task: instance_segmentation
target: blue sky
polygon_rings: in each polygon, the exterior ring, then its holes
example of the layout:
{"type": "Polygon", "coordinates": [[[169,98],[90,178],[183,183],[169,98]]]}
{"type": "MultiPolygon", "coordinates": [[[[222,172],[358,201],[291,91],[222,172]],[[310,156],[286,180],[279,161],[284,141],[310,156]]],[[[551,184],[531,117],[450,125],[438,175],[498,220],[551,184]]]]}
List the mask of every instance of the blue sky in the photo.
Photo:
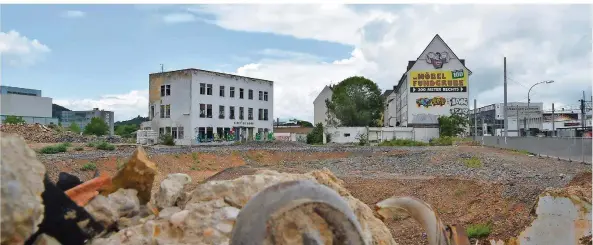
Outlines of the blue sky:
{"type": "Polygon", "coordinates": [[[566,5],[518,7],[514,6],[452,5],[368,5],[351,6],[333,5],[16,5],[1,5],[0,51],[2,55],[2,84],[40,89],[57,103],[72,109],[87,109],[95,107],[116,111],[116,121],[147,113],[148,74],[159,71],[162,63],[167,71],[191,67],[252,76],[275,81],[275,115],[282,118],[293,117],[312,120],[312,101],[324,85],[337,82],[352,75],[363,75],[372,79],[384,90],[394,86],[404,70],[407,60],[415,59],[435,34],[439,33],[457,55],[467,60],[467,64],[474,73],[475,86],[470,86],[470,99],[477,98],[480,104],[500,102],[502,74],[502,56],[508,56],[510,76],[510,100],[526,101],[526,87],[540,80],[555,79],[557,83],[532,93],[533,100],[568,105],[576,104],[574,97],[580,95],[581,90],[591,91],[591,8],[566,5]]]}

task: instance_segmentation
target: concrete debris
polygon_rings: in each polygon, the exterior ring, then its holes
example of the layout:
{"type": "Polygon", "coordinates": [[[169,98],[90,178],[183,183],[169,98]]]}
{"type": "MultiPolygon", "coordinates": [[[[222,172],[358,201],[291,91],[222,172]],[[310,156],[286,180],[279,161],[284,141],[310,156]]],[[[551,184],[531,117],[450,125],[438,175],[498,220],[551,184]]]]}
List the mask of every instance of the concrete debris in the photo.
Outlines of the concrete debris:
{"type": "Polygon", "coordinates": [[[142,205],[146,204],[151,199],[151,191],[154,179],[157,172],[156,164],[149,160],[145,151],[142,146],[138,146],[132,157],[128,161],[122,169],[118,171],[112,180],[112,185],[108,186],[100,193],[103,195],[107,195],[115,192],[121,188],[124,189],[135,189],[139,200],[142,205]]]}
{"type": "MultiPolygon", "coordinates": [[[[338,179],[328,170],[318,170],[304,174],[292,174],[266,170],[262,170],[253,175],[243,176],[233,180],[215,181],[207,182],[197,187],[190,195],[186,202],[177,203],[179,207],[165,207],[157,218],[145,219],[144,223],[123,229],[116,233],[96,238],[92,242],[92,244],[196,244],[229,244],[233,228],[240,211],[235,205],[242,207],[256,194],[270,186],[281,183],[296,180],[307,180],[325,185],[337,193],[354,213],[360,224],[364,240],[370,244],[396,244],[386,226],[374,216],[371,208],[352,196],[343,185],[342,181],[338,179]],[[233,201],[233,205],[228,203],[233,201]]],[[[309,225],[309,227],[328,227],[324,220],[314,213],[310,206],[303,206],[289,212],[299,214],[299,219],[303,218],[302,225],[309,225]]],[[[276,234],[285,234],[286,229],[291,229],[290,219],[286,218],[294,215],[288,215],[273,222],[278,224],[276,234]]],[[[330,229],[323,229],[320,233],[321,237],[328,237],[330,229]]],[[[277,244],[292,244],[290,240],[281,240],[277,244]]]]}
{"type": "Polygon", "coordinates": [[[20,135],[28,142],[35,143],[59,143],[63,142],[80,143],[84,143],[100,141],[105,141],[111,143],[122,143],[125,141],[119,136],[89,136],[71,132],[63,128],[59,129],[58,126],[46,126],[39,124],[2,124],[0,127],[0,131],[4,133],[12,133],[20,135]]]}
{"type": "Polygon", "coordinates": [[[118,214],[115,208],[107,197],[100,195],[98,195],[91,200],[84,208],[89,213],[100,223],[105,227],[109,227],[115,223],[118,218],[118,214]]]}
{"type": "Polygon", "coordinates": [[[183,198],[184,193],[183,190],[186,184],[190,184],[192,180],[189,175],[180,173],[174,174],[169,174],[165,180],[161,182],[159,192],[156,193],[155,198],[155,203],[157,207],[162,208],[166,207],[175,206],[178,201],[183,198]]]}
{"type": "Polygon", "coordinates": [[[43,164],[36,159],[35,152],[28,147],[23,138],[15,135],[6,134],[2,134],[1,141],[1,147],[2,151],[0,168],[1,178],[1,244],[22,244],[30,236],[38,230],[37,226],[43,221],[44,208],[43,201],[41,196],[45,189],[43,181],[45,172],[45,168],[43,164]]]}
{"type": "Polygon", "coordinates": [[[140,211],[140,206],[136,190],[130,189],[120,189],[116,192],[111,194],[107,197],[99,195],[92,199],[84,208],[99,222],[105,227],[110,227],[117,222],[119,228],[121,222],[124,227],[129,226],[141,218],[140,211]],[[137,220],[133,219],[137,216],[137,220]]]}

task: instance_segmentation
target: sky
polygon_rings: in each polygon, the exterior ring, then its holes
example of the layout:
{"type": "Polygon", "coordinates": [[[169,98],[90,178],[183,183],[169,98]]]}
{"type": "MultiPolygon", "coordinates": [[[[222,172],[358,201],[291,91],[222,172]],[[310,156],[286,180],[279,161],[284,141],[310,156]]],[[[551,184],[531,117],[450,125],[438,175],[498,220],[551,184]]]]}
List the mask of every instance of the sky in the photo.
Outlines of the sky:
{"type": "Polygon", "coordinates": [[[405,71],[408,60],[415,60],[437,33],[474,73],[469,79],[470,102],[477,98],[478,106],[503,102],[503,57],[507,56],[508,102],[526,102],[529,86],[544,80],[555,80],[552,84],[537,85],[531,92],[531,102],[544,102],[544,108],[577,105],[584,89],[590,99],[592,80],[592,5],[373,5],[307,4],[285,5],[63,5],[2,5],[0,11],[1,84],[42,90],[42,95],[53,98],[53,102],[73,110],[88,110],[96,107],[115,112],[115,121],[148,115],[148,74],[160,71],[162,63],[165,70],[196,68],[249,76],[274,81],[274,117],[313,121],[313,101],[325,85],[335,84],[351,76],[364,76],[376,82],[382,90],[391,89],[405,71]]]}

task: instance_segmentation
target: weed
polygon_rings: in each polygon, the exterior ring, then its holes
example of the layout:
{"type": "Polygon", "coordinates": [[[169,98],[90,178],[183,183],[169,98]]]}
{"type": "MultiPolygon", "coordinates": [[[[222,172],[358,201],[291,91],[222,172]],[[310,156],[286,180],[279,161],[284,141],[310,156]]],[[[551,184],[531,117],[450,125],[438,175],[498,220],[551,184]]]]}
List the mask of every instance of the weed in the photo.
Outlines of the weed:
{"type": "Polygon", "coordinates": [[[434,146],[445,146],[452,145],[455,139],[454,137],[444,136],[443,137],[435,138],[434,138],[429,141],[429,145],[434,146]]]}
{"type": "Polygon", "coordinates": [[[71,147],[72,146],[71,142],[65,142],[61,144],[65,146],[67,147],[71,147]]]}
{"type": "Polygon", "coordinates": [[[192,152],[192,158],[195,164],[196,163],[200,163],[199,156],[197,152],[192,152]]]}
{"type": "Polygon", "coordinates": [[[511,151],[525,155],[531,155],[531,153],[525,150],[516,150],[514,149],[511,151]]]}
{"type": "Polygon", "coordinates": [[[82,147],[75,147],[74,150],[77,151],[82,151],[85,149],[82,147]]]}
{"type": "Polygon", "coordinates": [[[454,196],[458,197],[462,196],[466,194],[466,191],[464,190],[459,189],[454,192],[454,196]]]}
{"type": "Polygon", "coordinates": [[[174,139],[171,134],[165,134],[160,137],[160,143],[164,145],[173,146],[175,145],[175,143],[174,139]]]}
{"type": "Polygon", "coordinates": [[[67,150],[67,146],[63,144],[59,144],[50,146],[43,147],[40,151],[40,153],[47,154],[54,154],[64,152],[68,151],[67,150]]]}
{"type": "Polygon", "coordinates": [[[179,153],[175,153],[177,154],[174,154],[174,157],[178,159],[180,158],[180,154],[179,153]]]}
{"type": "Polygon", "coordinates": [[[107,142],[101,142],[95,145],[97,146],[95,146],[97,149],[104,150],[112,151],[116,149],[116,147],[114,145],[107,142]]]}
{"type": "Polygon", "coordinates": [[[466,167],[471,168],[478,168],[482,167],[482,163],[481,163],[480,159],[474,156],[475,157],[468,158],[470,159],[465,159],[464,162],[466,166],[466,167]]]}
{"type": "Polygon", "coordinates": [[[93,162],[89,162],[85,164],[84,164],[81,169],[81,170],[86,171],[91,171],[96,170],[97,167],[95,163],[93,162]]]}
{"type": "Polygon", "coordinates": [[[200,169],[199,168],[197,165],[198,164],[193,164],[190,169],[195,171],[200,169]]]}
{"type": "Polygon", "coordinates": [[[395,139],[388,141],[384,141],[380,143],[379,142],[379,146],[426,146],[427,144],[423,142],[411,140],[409,139],[395,139]]]}
{"type": "Polygon", "coordinates": [[[88,147],[95,147],[97,144],[97,142],[89,142],[85,145],[88,147]]]}
{"type": "Polygon", "coordinates": [[[469,238],[480,238],[487,237],[491,232],[491,226],[488,222],[488,224],[472,224],[467,226],[466,231],[467,234],[469,238]]]}

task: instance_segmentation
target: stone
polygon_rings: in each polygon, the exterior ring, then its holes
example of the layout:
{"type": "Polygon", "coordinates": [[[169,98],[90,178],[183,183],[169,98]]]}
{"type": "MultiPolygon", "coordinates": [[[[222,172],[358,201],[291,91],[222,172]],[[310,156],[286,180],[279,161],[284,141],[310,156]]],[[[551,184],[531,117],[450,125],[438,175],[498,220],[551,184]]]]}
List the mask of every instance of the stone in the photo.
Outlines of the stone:
{"type": "Polygon", "coordinates": [[[140,214],[140,202],[135,189],[119,189],[119,190],[109,195],[108,197],[111,202],[113,206],[115,206],[119,217],[131,217],[140,214]]]}
{"type": "Polygon", "coordinates": [[[22,244],[30,236],[37,231],[38,225],[42,222],[44,215],[44,207],[42,199],[42,194],[45,190],[44,183],[45,167],[41,162],[37,160],[35,152],[29,148],[23,138],[15,135],[2,133],[1,142],[2,155],[1,153],[0,176],[1,190],[0,194],[1,200],[1,244],[22,244]]]}
{"type": "Polygon", "coordinates": [[[171,215],[170,220],[171,224],[175,227],[181,227],[185,226],[185,220],[188,216],[189,215],[189,211],[188,210],[184,210],[171,215]]]}
{"type": "Polygon", "coordinates": [[[192,180],[191,177],[186,174],[178,173],[173,174],[169,174],[166,179],[161,182],[159,192],[156,193],[155,198],[155,203],[157,207],[162,208],[168,207],[175,206],[178,201],[182,199],[184,194],[183,190],[186,184],[190,184],[192,180]]]}
{"type": "Polygon", "coordinates": [[[99,195],[94,198],[83,208],[94,217],[96,221],[100,223],[105,227],[109,227],[116,222],[119,217],[117,210],[112,203],[106,196],[99,195]]]}
{"type": "Polygon", "coordinates": [[[178,207],[167,207],[160,211],[158,217],[161,219],[168,219],[174,214],[181,211],[182,210],[178,207]]]}
{"type": "Polygon", "coordinates": [[[34,242],[33,245],[61,245],[61,243],[59,242],[54,238],[53,237],[46,234],[40,234],[34,242]]]}
{"type": "Polygon", "coordinates": [[[151,191],[155,176],[157,173],[157,169],[155,164],[149,160],[145,151],[142,146],[138,146],[132,157],[128,161],[123,168],[116,173],[112,180],[112,184],[104,189],[101,193],[103,195],[108,195],[115,192],[120,189],[135,189],[139,200],[142,205],[146,204],[151,199],[151,191]]]}

